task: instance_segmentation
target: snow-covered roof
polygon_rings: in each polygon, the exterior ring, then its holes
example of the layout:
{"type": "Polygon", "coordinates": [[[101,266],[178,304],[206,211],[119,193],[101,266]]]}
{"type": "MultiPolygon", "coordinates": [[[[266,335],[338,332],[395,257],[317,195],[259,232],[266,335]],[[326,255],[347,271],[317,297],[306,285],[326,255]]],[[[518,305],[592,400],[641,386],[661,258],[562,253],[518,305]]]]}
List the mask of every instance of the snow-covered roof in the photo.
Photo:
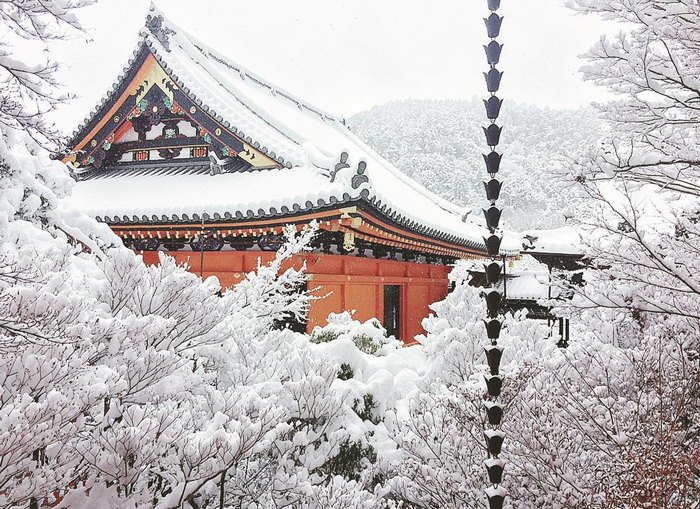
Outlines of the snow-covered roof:
{"type": "Polygon", "coordinates": [[[525,273],[510,275],[506,277],[506,295],[509,300],[536,300],[549,298],[556,295],[556,290],[553,296],[549,295],[550,289],[549,278],[547,274],[525,273]]]}
{"type": "MultiPolygon", "coordinates": [[[[165,18],[157,11],[152,11],[148,19],[158,19],[156,26],[142,31],[143,42],[134,54],[134,60],[123,70],[126,76],[130,66],[140,65],[135,56],[143,52],[144,45],[177,86],[207,113],[227,127],[241,139],[281,164],[282,168],[212,175],[195,169],[176,171],[134,171],[104,172],[101,178],[84,180],[77,185],[73,197],[74,204],[87,213],[107,220],[141,218],[172,218],[176,216],[197,214],[201,217],[250,217],[251,212],[257,217],[282,215],[289,211],[305,211],[340,203],[363,202],[403,227],[484,252],[483,237],[488,235],[486,229],[476,222],[461,220],[462,209],[429,191],[401,172],[365,144],[348,129],[341,118],[325,112],[261,78],[208,47],[165,18]],[[356,178],[363,168],[368,179],[356,178]],[[347,160],[341,161],[342,153],[347,153],[347,160]]],[[[73,145],[85,137],[97,118],[114,99],[119,86],[119,80],[113,90],[94,111],[92,117],[74,133],[73,145]]]]}
{"type": "Polygon", "coordinates": [[[529,230],[523,233],[523,252],[531,254],[550,254],[582,256],[583,254],[580,237],[574,228],[567,226],[548,230],[529,230]]]}
{"type": "MultiPolygon", "coordinates": [[[[209,164],[179,163],[164,170],[162,164],[158,167],[134,167],[106,173],[100,178],[94,178],[79,182],[72,196],[73,203],[88,214],[110,222],[144,222],[192,220],[193,216],[213,220],[217,219],[274,217],[296,212],[313,210],[350,202],[359,196],[349,196],[342,182],[333,182],[309,166],[209,175],[209,164]]],[[[459,217],[438,212],[432,207],[420,213],[424,223],[442,223],[442,232],[464,233],[470,226],[462,223],[459,217]]],[[[478,233],[478,229],[472,226],[473,230],[478,233]]]]}

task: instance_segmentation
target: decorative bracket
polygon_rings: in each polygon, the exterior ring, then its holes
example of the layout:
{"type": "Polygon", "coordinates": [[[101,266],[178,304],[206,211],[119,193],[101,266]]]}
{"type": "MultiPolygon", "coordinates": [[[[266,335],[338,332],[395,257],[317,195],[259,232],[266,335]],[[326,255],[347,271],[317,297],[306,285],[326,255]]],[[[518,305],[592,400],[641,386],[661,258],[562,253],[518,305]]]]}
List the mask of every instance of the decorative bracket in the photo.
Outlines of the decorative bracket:
{"type": "MultiPolygon", "coordinates": [[[[145,26],[169,53],[170,50],[169,45],[169,36],[176,33],[173,30],[164,25],[164,17],[160,14],[149,14],[147,16],[145,26]]],[[[150,11],[155,13],[155,7],[151,4],[150,11]]]]}

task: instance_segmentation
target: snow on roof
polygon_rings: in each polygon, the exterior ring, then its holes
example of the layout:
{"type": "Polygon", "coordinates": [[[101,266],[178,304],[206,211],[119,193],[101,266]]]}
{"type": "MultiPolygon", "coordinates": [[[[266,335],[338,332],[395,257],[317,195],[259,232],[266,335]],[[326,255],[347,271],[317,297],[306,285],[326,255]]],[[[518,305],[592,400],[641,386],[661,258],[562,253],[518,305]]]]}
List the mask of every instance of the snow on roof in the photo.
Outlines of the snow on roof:
{"type": "Polygon", "coordinates": [[[547,274],[523,273],[516,275],[506,277],[506,298],[513,300],[532,300],[545,299],[549,297],[549,279],[547,274]]]}
{"type": "MultiPolygon", "coordinates": [[[[484,248],[483,239],[487,234],[486,228],[472,220],[462,221],[461,208],[427,190],[397,169],[367,146],[346,127],[341,119],[301,100],[280,88],[264,80],[206,46],[152,9],[151,17],[160,18],[156,30],[142,30],[144,42],[159,63],[178,86],[212,116],[224,120],[239,137],[264,152],[273,154],[288,168],[211,176],[202,174],[122,175],[118,178],[88,180],[77,185],[73,200],[79,208],[95,216],[166,216],[185,213],[231,214],[261,211],[268,215],[272,209],[304,210],[329,204],[363,199],[404,226],[423,229],[444,238],[454,237],[456,243],[484,248]],[[347,153],[347,167],[343,167],[332,181],[330,177],[343,152],[347,153]],[[366,167],[367,182],[352,182],[362,162],[366,167]]],[[[93,111],[94,116],[108,100],[109,96],[93,111]]]]}
{"type": "Polygon", "coordinates": [[[499,282],[497,288],[504,292],[507,299],[512,300],[519,300],[536,301],[540,299],[544,299],[556,297],[559,293],[557,288],[552,287],[550,292],[550,273],[548,267],[531,256],[523,254],[520,258],[515,258],[508,263],[505,285],[505,291],[503,281],[499,282]]]}
{"type": "Polygon", "coordinates": [[[571,227],[566,226],[555,229],[545,230],[529,230],[523,233],[523,252],[529,253],[582,255],[581,241],[579,236],[575,229],[571,227]]]}
{"type": "Polygon", "coordinates": [[[90,215],[115,222],[134,217],[136,221],[169,220],[174,217],[192,219],[193,215],[216,217],[256,217],[274,215],[286,211],[317,208],[321,203],[330,205],[338,194],[342,195],[342,185],[332,183],[308,167],[278,169],[209,175],[209,163],[203,164],[171,165],[171,170],[163,173],[153,171],[125,170],[115,171],[111,177],[106,173],[103,178],[91,179],[77,183],[72,200],[77,207],[90,215]]]}

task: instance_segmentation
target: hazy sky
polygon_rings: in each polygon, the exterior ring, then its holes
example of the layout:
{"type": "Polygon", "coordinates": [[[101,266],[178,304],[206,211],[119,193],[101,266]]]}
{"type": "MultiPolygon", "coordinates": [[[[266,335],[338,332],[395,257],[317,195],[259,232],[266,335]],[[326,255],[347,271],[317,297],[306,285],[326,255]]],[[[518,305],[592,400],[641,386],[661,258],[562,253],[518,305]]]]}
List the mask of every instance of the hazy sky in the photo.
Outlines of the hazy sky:
{"type": "MultiPolygon", "coordinates": [[[[410,98],[455,99],[486,95],[482,72],[487,69],[482,45],[488,42],[482,18],[487,15],[486,0],[251,0],[162,0],[157,4],[175,23],[240,64],[326,110],[347,116],[387,101],[410,98]]],[[[602,91],[582,82],[577,70],[584,62],[578,58],[605,32],[614,32],[617,28],[593,18],[576,15],[561,5],[561,0],[502,0],[501,13],[505,18],[499,41],[505,44],[499,68],[505,72],[500,95],[506,99],[559,108],[573,108],[605,97],[602,91]]],[[[57,44],[51,50],[69,66],[59,77],[79,97],[59,114],[59,125],[70,132],[106,92],[134,50],[149,2],[142,0],[100,0],[95,6],[82,10],[81,21],[90,31],[91,41],[77,40],[57,44]]]]}

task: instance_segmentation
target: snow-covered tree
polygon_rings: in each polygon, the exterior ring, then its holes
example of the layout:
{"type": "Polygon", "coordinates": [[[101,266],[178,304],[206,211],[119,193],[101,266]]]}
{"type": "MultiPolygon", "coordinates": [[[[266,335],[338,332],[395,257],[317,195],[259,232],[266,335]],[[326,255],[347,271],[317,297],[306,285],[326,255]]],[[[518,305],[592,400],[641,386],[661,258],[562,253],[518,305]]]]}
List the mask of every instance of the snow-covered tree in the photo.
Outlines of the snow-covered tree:
{"type": "MultiPolygon", "coordinates": [[[[384,420],[389,434],[397,449],[388,454],[382,464],[394,497],[418,507],[431,508],[481,508],[486,504],[483,489],[485,472],[484,405],[486,399],[484,377],[489,375],[483,348],[485,304],[477,289],[468,285],[468,263],[458,263],[450,276],[457,285],[444,301],[431,305],[436,314],[425,320],[426,336],[421,339],[426,352],[426,372],[410,394],[396,403],[384,420]]],[[[522,315],[505,317],[504,328],[499,343],[505,346],[501,370],[505,379],[501,396],[504,408],[510,417],[502,426],[508,441],[503,454],[508,470],[512,469],[514,443],[529,438],[529,430],[521,425],[522,407],[529,402],[521,397],[522,392],[533,383],[543,365],[543,360],[556,351],[555,340],[548,337],[546,326],[533,320],[524,320],[522,315]]],[[[508,473],[509,486],[523,481],[512,473],[508,473]]],[[[516,501],[517,507],[531,507],[524,498],[516,501]]]]}
{"type": "Polygon", "coordinates": [[[510,457],[516,481],[510,485],[513,498],[529,501],[527,507],[548,506],[587,508],[613,507],[618,508],[656,507],[673,508],[692,508],[698,499],[697,474],[697,425],[694,421],[698,404],[697,361],[688,356],[682,345],[688,338],[672,338],[668,334],[644,335],[631,323],[619,319],[605,325],[599,322],[600,316],[583,314],[584,326],[576,326],[574,339],[567,349],[558,351],[549,357],[531,384],[523,389],[523,402],[518,417],[520,427],[527,430],[516,442],[510,457]]]}
{"type": "Polygon", "coordinates": [[[80,8],[93,4],[95,0],[59,0],[50,2],[38,0],[8,0],[0,3],[0,24],[3,28],[3,35],[0,44],[0,82],[2,89],[0,96],[0,125],[25,132],[40,144],[48,144],[54,149],[60,141],[60,134],[53,124],[47,119],[46,115],[71,97],[61,90],[55,76],[59,63],[51,59],[48,50],[50,43],[70,37],[85,37],[76,13],[80,8]],[[18,54],[25,55],[18,59],[18,54]]]}
{"type": "MultiPolygon", "coordinates": [[[[508,316],[503,331],[505,381],[502,396],[509,419],[503,424],[507,442],[502,457],[507,473],[508,505],[525,508],[692,507],[697,498],[696,472],[698,463],[695,418],[699,395],[697,354],[685,349],[690,333],[674,329],[680,336],[671,335],[665,320],[645,333],[638,322],[596,308],[584,311],[574,325],[571,345],[565,349],[557,348],[557,339],[541,322],[508,316]]],[[[426,355],[425,374],[417,378],[414,391],[396,400],[382,423],[395,448],[384,446],[380,458],[381,470],[392,490],[391,496],[419,507],[483,507],[484,460],[483,413],[484,398],[483,377],[488,374],[483,351],[483,300],[476,289],[466,285],[463,265],[459,263],[452,276],[458,284],[445,300],[432,306],[436,314],[425,320],[426,337],[422,339],[426,355]]]]}
{"type": "MultiPolygon", "coordinates": [[[[472,211],[472,215],[481,217],[480,209],[474,207],[483,202],[483,142],[484,106],[480,98],[467,101],[443,100],[410,100],[390,102],[352,116],[348,121],[354,132],[399,169],[435,193],[472,211]]],[[[599,135],[600,126],[591,107],[583,107],[577,110],[559,110],[509,102],[507,98],[500,115],[504,125],[500,146],[505,155],[500,171],[506,182],[501,196],[506,212],[503,217],[506,227],[517,229],[556,227],[563,224],[572,205],[582,199],[576,187],[553,181],[552,177],[564,163],[563,156],[595,141],[599,135]]]]}
{"type": "Polygon", "coordinates": [[[286,268],[291,257],[308,247],[313,227],[296,235],[293,229],[271,265],[263,265],[222,296],[215,277],[203,281],[164,255],[157,266],[145,266],[139,256],[122,247],[108,229],[67,209],[62,197],[73,185],[64,168],[41,152],[32,142],[11,131],[3,137],[2,153],[0,237],[0,332],[3,411],[0,415],[0,456],[5,466],[0,507],[60,502],[63,507],[197,507],[223,503],[225,507],[281,507],[293,504],[315,507],[327,500],[346,501],[360,507],[382,503],[372,490],[363,490],[362,468],[348,476],[339,457],[356,443],[367,446],[366,437],[348,432],[347,420],[357,418],[352,406],[336,388],[338,365],[314,354],[305,336],[275,327],[288,313],[304,317],[310,297],[294,292],[304,280],[303,268],[286,268]]]}
{"type": "MultiPolygon", "coordinates": [[[[334,388],[337,368],[333,363],[314,357],[304,336],[285,329],[274,328],[275,323],[289,313],[304,317],[308,296],[299,297],[293,292],[304,280],[303,271],[292,268],[281,270],[283,263],[308,245],[313,233],[311,228],[298,238],[292,236],[269,266],[261,266],[222,298],[227,317],[221,322],[222,343],[209,345],[198,349],[205,372],[212,376],[213,388],[198,396],[199,406],[208,409],[205,415],[217,415],[233,427],[227,448],[215,441],[216,435],[198,434],[196,441],[206,441],[221,458],[193,469],[194,462],[188,461],[176,474],[183,489],[198,493],[199,504],[216,496],[220,502],[233,507],[275,507],[303,503],[330,481],[339,486],[340,480],[332,481],[324,467],[338,455],[340,446],[348,436],[343,427],[345,416],[352,412],[334,388]]],[[[184,453],[194,448],[191,444],[185,444],[184,453]]],[[[178,502],[186,499],[179,495],[178,502]]]]}
{"type": "Polygon", "coordinates": [[[69,190],[72,182],[64,171],[56,171],[56,164],[30,142],[24,143],[22,133],[3,129],[0,145],[0,382],[2,389],[2,410],[0,414],[0,458],[4,467],[0,479],[0,507],[11,507],[34,503],[73,481],[71,467],[77,460],[76,454],[66,444],[84,428],[87,413],[112,393],[124,387],[119,374],[106,365],[94,362],[103,354],[104,346],[120,333],[119,325],[111,317],[94,313],[95,300],[91,298],[88,280],[76,266],[77,254],[81,249],[80,239],[94,246],[87,236],[68,236],[66,231],[76,232],[61,209],[59,198],[69,190]]]}
{"type": "Polygon", "coordinates": [[[572,361],[589,385],[578,383],[571,387],[583,399],[597,403],[578,420],[598,427],[599,434],[584,430],[602,445],[620,441],[600,483],[603,501],[613,507],[693,507],[700,487],[699,387],[700,315],[700,228],[700,175],[697,170],[700,159],[700,62],[698,55],[700,6],[692,0],[636,1],[571,0],[570,5],[578,11],[623,23],[621,34],[603,38],[585,55],[589,62],[583,69],[585,78],[610,89],[619,99],[598,106],[609,127],[603,143],[573,159],[567,170],[589,198],[577,215],[592,268],[587,273],[586,284],[577,290],[573,304],[591,336],[587,367],[572,361]],[[596,356],[592,348],[595,344],[606,355],[596,356]],[[601,369],[611,371],[602,380],[601,369]]]}

